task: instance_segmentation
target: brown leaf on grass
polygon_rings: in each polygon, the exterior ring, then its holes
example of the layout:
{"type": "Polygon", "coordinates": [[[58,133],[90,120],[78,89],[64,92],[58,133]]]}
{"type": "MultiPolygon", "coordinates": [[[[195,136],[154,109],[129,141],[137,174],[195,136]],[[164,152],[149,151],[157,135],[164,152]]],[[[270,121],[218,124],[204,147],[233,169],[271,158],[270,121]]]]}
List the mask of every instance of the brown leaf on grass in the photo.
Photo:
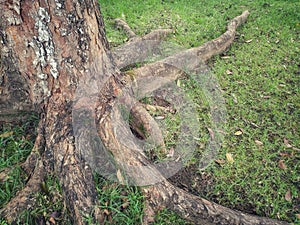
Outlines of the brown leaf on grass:
{"type": "Polygon", "coordinates": [[[243,134],[243,131],[241,130],[237,130],[234,134],[235,136],[239,136],[243,134]]]}
{"type": "Polygon", "coordinates": [[[267,95],[266,96],[262,96],[263,99],[270,99],[272,97],[267,95]]]}
{"type": "Polygon", "coordinates": [[[233,71],[228,69],[226,71],[227,76],[228,75],[232,75],[233,73],[233,71]]]}
{"type": "Polygon", "coordinates": [[[220,58],[224,59],[228,59],[232,57],[230,56],[223,56],[220,58]]]}
{"type": "Polygon", "coordinates": [[[124,202],[121,207],[123,208],[121,209],[123,209],[127,208],[130,204],[130,202],[128,201],[126,202],[124,202]]]}
{"type": "Polygon", "coordinates": [[[244,42],[248,43],[251,43],[252,41],[252,39],[247,40],[244,42]]]}
{"type": "Polygon", "coordinates": [[[105,217],[103,211],[98,207],[97,207],[94,212],[95,217],[96,221],[100,224],[104,224],[105,217]]]}
{"type": "Polygon", "coordinates": [[[215,162],[220,165],[224,165],[226,163],[224,159],[216,159],[215,162]]]}
{"type": "Polygon", "coordinates": [[[104,209],[103,211],[105,215],[108,215],[106,216],[110,215],[110,211],[109,213],[108,209],[104,209]]]}
{"type": "Polygon", "coordinates": [[[215,135],[214,131],[210,128],[208,127],[206,128],[208,129],[211,139],[214,139],[215,135]]]}
{"type": "Polygon", "coordinates": [[[13,131],[9,132],[7,132],[0,134],[0,138],[5,138],[10,136],[13,135],[13,131]]]}
{"type": "Polygon", "coordinates": [[[278,163],[279,168],[283,169],[283,170],[287,169],[287,167],[284,162],[283,160],[279,160],[278,163]]]}
{"type": "Polygon", "coordinates": [[[255,140],[255,144],[259,146],[262,146],[263,144],[264,143],[258,140],[255,140]]]}
{"type": "Polygon", "coordinates": [[[174,149],[175,148],[171,147],[168,154],[167,153],[167,157],[173,157],[174,155],[174,149]]]}
{"type": "Polygon", "coordinates": [[[56,224],[54,217],[50,217],[49,220],[50,223],[52,224],[56,224]]]}
{"type": "Polygon", "coordinates": [[[293,146],[289,144],[289,140],[285,138],[284,139],[284,143],[287,148],[292,148],[293,146]]]}
{"type": "Polygon", "coordinates": [[[289,188],[285,195],[285,200],[291,202],[292,198],[291,192],[289,188]]]}
{"type": "Polygon", "coordinates": [[[155,119],[157,120],[161,120],[165,119],[165,116],[164,116],[158,115],[160,116],[156,116],[155,119]]]}
{"type": "Polygon", "coordinates": [[[299,220],[300,218],[300,214],[296,214],[296,216],[299,220]]]}
{"type": "Polygon", "coordinates": [[[235,94],[231,94],[231,95],[233,98],[233,102],[237,104],[238,103],[237,96],[236,98],[235,94]]]}
{"type": "Polygon", "coordinates": [[[280,156],[285,157],[290,157],[294,155],[293,153],[288,153],[283,152],[279,153],[280,156]]]}
{"type": "Polygon", "coordinates": [[[234,162],[233,155],[230,153],[226,153],[226,157],[227,161],[231,164],[234,162]]]}

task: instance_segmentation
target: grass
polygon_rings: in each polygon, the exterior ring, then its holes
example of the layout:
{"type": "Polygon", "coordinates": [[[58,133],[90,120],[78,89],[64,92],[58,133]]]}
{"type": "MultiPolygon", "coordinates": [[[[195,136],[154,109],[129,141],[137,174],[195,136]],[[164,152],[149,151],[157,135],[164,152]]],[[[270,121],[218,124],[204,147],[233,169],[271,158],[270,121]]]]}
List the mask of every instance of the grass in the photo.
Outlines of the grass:
{"type": "Polygon", "coordinates": [[[98,193],[100,204],[100,208],[105,211],[105,216],[101,219],[104,221],[100,224],[141,224],[144,206],[143,201],[144,200],[141,191],[136,187],[130,187],[109,182],[98,176],[96,176],[96,180],[98,193]]]}
{"type": "MultiPolygon", "coordinates": [[[[100,1],[106,19],[108,38],[112,46],[122,44],[126,39],[122,32],[115,31],[112,19],[120,17],[126,20],[133,29],[139,34],[143,34],[157,28],[172,28],[177,32],[170,40],[175,42],[185,47],[193,47],[217,37],[225,31],[227,21],[247,9],[251,12],[246,24],[239,28],[237,38],[229,50],[224,55],[213,58],[209,63],[211,70],[217,77],[223,90],[228,116],[225,140],[218,157],[224,164],[212,164],[206,171],[213,176],[214,184],[211,192],[204,196],[221,204],[248,212],[299,223],[299,189],[300,183],[299,142],[299,38],[300,18],[298,14],[300,7],[299,1],[250,1],[246,2],[237,1],[208,1],[204,3],[197,1],[137,1],[133,4],[119,1],[100,1]],[[227,152],[233,156],[234,162],[229,164],[226,157],[227,152]],[[242,131],[242,135],[234,135],[238,130],[242,131]],[[287,196],[290,191],[291,199],[287,196]]],[[[199,100],[199,90],[189,90],[191,98],[198,102],[200,106],[199,111],[204,124],[208,127],[209,121],[205,100],[199,100]]],[[[205,137],[204,129],[201,134],[205,137]]],[[[187,84],[188,88],[194,86],[187,84]]]]}
{"type": "MultiPolygon", "coordinates": [[[[236,40],[227,52],[210,60],[211,72],[216,76],[223,91],[228,116],[225,128],[225,139],[217,157],[218,163],[214,162],[204,171],[212,181],[208,192],[198,190],[198,194],[228,207],[259,215],[285,220],[291,223],[300,224],[299,213],[300,198],[299,189],[300,185],[299,100],[299,65],[300,2],[291,0],[287,1],[242,1],[238,0],[206,1],[153,0],[121,1],[100,0],[101,8],[105,21],[108,40],[113,47],[125,42],[127,38],[122,31],[116,30],[113,25],[113,18],[123,18],[140,36],[156,28],[171,28],[176,30],[169,40],[187,48],[199,45],[217,37],[224,32],[228,21],[247,9],[251,12],[246,24],[239,28],[236,40]],[[228,153],[232,155],[233,161],[228,161],[228,153]]],[[[0,137],[1,159],[0,172],[6,168],[14,168],[4,184],[1,184],[1,207],[23,187],[25,178],[18,165],[29,153],[32,146],[31,138],[27,137],[26,124],[22,127],[2,127],[0,135],[9,132],[14,132],[6,137],[0,137]]],[[[143,207],[143,199],[138,189],[126,187],[104,182],[101,178],[95,176],[100,191],[104,187],[104,192],[99,192],[100,208],[108,213],[102,218],[106,223],[125,224],[140,224],[143,207]]],[[[206,128],[210,126],[209,107],[200,90],[194,89],[193,83],[188,80],[183,82],[188,94],[199,106],[199,119],[204,126],[200,128],[199,151],[205,146],[209,134],[206,128]]],[[[41,215],[48,219],[50,214],[57,211],[65,212],[64,207],[59,201],[47,200],[52,196],[60,196],[60,189],[56,181],[51,176],[45,181],[50,193],[38,193],[37,197],[45,200],[34,214],[26,217],[37,218],[41,215]]],[[[155,224],[187,224],[187,222],[179,218],[174,213],[164,210],[157,215],[155,224]]],[[[67,217],[60,224],[70,224],[67,217]]],[[[200,176],[202,171],[193,171],[200,176]]],[[[191,163],[197,164],[195,157],[191,163]]]]}
{"type": "Polygon", "coordinates": [[[0,146],[1,152],[0,167],[0,171],[6,170],[10,172],[2,179],[6,182],[1,182],[0,187],[0,207],[3,207],[9,200],[12,197],[16,194],[18,190],[22,189],[27,178],[20,168],[20,163],[24,161],[31,151],[33,146],[34,134],[26,133],[29,127],[36,127],[36,118],[32,117],[31,119],[26,122],[23,126],[14,127],[13,125],[2,125],[0,131],[0,146]]]}

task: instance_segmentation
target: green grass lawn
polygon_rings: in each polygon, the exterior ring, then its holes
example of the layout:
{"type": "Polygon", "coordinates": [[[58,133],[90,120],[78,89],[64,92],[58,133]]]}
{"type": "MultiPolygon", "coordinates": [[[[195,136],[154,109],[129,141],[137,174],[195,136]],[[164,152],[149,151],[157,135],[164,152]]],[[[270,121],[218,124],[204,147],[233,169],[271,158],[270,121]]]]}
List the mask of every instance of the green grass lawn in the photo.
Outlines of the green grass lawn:
{"type": "MultiPolygon", "coordinates": [[[[217,159],[204,171],[196,171],[200,177],[204,173],[209,181],[208,187],[198,191],[199,195],[228,207],[259,215],[280,219],[296,224],[300,224],[300,143],[299,126],[300,116],[299,103],[300,73],[299,46],[300,22],[300,2],[291,0],[287,1],[246,1],[232,0],[212,1],[138,0],[134,1],[100,0],[101,8],[105,21],[108,40],[113,47],[126,42],[127,38],[122,31],[117,30],[114,26],[113,18],[124,18],[137,34],[142,35],[158,28],[172,28],[176,32],[168,39],[188,49],[218,37],[225,31],[228,21],[246,10],[250,10],[250,15],[246,23],[239,28],[237,38],[228,51],[220,56],[215,57],[209,61],[210,70],[216,76],[223,91],[228,116],[225,128],[225,138],[217,159]],[[233,161],[229,162],[228,154],[232,155],[233,161]]],[[[0,198],[1,208],[24,184],[24,179],[18,165],[28,154],[32,146],[31,139],[26,136],[26,123],[23,127],[1,127],[0,134],[1,163],[0,170],[16,166],[11,175],[1,186],[0,198]]],[[[107,224],[140,224],[143,210],[143,198],[137,188],[126,187],[106,182],[95,176],[100,191],[104,187],[104,192],[99,191],[100,208],[107,211],[107,224]]],[[[59,201],[59,185],[50,177],[45,182],[48,191],[36,195],[41,198],[40,208],[34,211],[35,215],[26,212],[22,217],[29,224],[34,224],[34,217],[44,216],[49,219],[51,213],[64,210],[64,206],[59,201]]],[[[203,119],[203,126],[200,130],[204,138],[199,140],[199,146],[203,146],[208,136],[209,117],[206,103],[199,91],[191,89],[193,85],[189,85],[189,81],[185,81],[186,90],[190,97],[199,104],[199,117],[203,119]]],[[[188,224],[183,220],[177,217],[174,213],[164,210],[157,215],[156,224],[188,224]]],[[[67,216],[62,217],[60,224],[68,224],[67,216]]],[[[197,164],[197,158],[191,162],[197,164]]]]}

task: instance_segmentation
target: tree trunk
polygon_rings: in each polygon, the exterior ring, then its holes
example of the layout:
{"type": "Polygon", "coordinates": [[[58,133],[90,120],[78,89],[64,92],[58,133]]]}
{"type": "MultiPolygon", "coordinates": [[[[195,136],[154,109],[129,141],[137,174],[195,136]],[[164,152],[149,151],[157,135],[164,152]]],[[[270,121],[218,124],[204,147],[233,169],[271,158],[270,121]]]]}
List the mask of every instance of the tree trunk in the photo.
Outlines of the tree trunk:
{"type": "MultiPolygon", "coordinates": [[[[141,152],[135,151],[121,144],[113,130],[111,113],[120,99],[120,93],[124,93],[124,84],[130,75],[118,72],[121,68],[140,57],[134,49],[144,49],[157,45],[171,30],[158,30],[142,38],[137,37],[126,25],[119,21],[119,25],[124,27],[131,38],[131,42],[121,47],[111,54],[106,39],[103,21],[97,4],[94,0],[80,1],[73,0],[59,1],[8,1],[0,0],[1,52],[0,97],[0,120],[5,121],[14,116],[19,116],[21,112],[39,112],[40,120],[37,139],[33,150],[25,164],[25,170],[32,175],[25,188],[1,210],[1,214],[9,222],[13,222],[20,211],[34,207],[35,200],[31,195],[39,189],[44,174],[53,173],[57,176],[63,191],[63,198],[73,216],[74,224],[85,224],[84,215],[93,215],[96,219],[97,196],[93,180],[92,169],[99,168],[98,172],[108,171],[120,182],[125,182],[122,172],[133,172],[124,165],[124,160],[131,165],[149,165],[149,159],[141,152]],[[97,134],[99,148],[95,149],[90,142],[86,143],[79,141],[93,139],[94,130],[97,134]],[[87,121],[82,126],[74,125],[74,119],[87,121]],[[140,46],[141,41],[155,40],[147,46],[140,46]],[[113,154],[113,158],[102,148],[103,146],[113,154]],[[125,168],[120,173],[119,165],[125,168]]],[[[187,193],[170,184],[156,167],[149,166],[144,175],[158,178],[161,182],[147,188],[142,188],[148,202],[147,212],[152,212],[163,206],[173,209],[186,218],[196,223],[209,224],[286,224],[286,223],[258,217],[231,210],[187,193]]],[[[174,80],[180,76],[182,71],[166,65],[183,64],[183,60],[194,54],[204,61],[212,56],[225,50],[234,41],[235,29],[246,20],[249,12],[245,13],[231,21],[226,32],[219,38],[199,47],[178,53],[161,61],[131,71],[137,81],[154,76],[168,77],[168,80],[174,80]]],[[[137,108],[133,113],[133,118],[149,118],[145,110],[137,108]]],[[[151,136],[156,125],[152,124],[145,130],[151,136]]],[[[194,70],[200,66],[191,64],[189,69],[194,70]]],[[[129,175],[129,180],[135,182],[136,177],[129,175]]],[[[130,100],[126,96],[125,101],[130,100]]]]}

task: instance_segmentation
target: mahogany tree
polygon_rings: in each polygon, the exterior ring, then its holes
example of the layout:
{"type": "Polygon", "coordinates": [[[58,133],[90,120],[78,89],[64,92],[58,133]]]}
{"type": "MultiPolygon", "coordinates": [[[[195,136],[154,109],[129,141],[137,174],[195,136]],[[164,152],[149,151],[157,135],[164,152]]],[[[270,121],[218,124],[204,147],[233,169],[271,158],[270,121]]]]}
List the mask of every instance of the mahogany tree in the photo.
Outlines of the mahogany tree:
{"type": "MultiPolygon", "coordinates": [[[[183,217],[197,224],[287,224],[283,222],[255,216],[232,210],[191,194],[173,185],[166,179],[167,169],[151,166],[146,154],[141,151],[123,144],[115,130],[118,123],[121,130],[126,126],[120,117],[121,111],[116,109],[118,104],[133,105],[130,109],[133,118],[132,127],[141,136],[149,136],[165,150],[163,138],[157,125],[143,105],[132,99],[133,86],[155,81],[151,87],[155,89],[169,81],[173,81],[183,74],[182,68],[187,67],[189,71],[195,71],[209,58],[224,51],[234,40],[237,27],[244,22],[249,14],[247,10],[229,22],[226,32],[216,39],[194,48],[178,52],[152,63],[146,64],[139,68],[131,68],[129,72],[120,72],[121,69],[141,59],[145,59],[149,49],[155,49],[171,30],[156,30],[142,37],[138,37],[123,20],[117,20],[117,24],[125,30],[130,38],[129,42],[111,52],[105,35],[104,24],[97,2],[92,0],[80,1],[72,0],[8,1],[0,0],[1,65],[0,84],[0,109],[1,121],[12,121],[23,112],[33,111],[39,114],[38,134],[32,151],[21,167],[30,177],[25,186],[1,211],[1,215],[9,222],[13,222],[19,213],[33,208],[35,201],[33,194],[38,191],[46,174],[55,174],[61,186],[65,203],[71,213],[74,224],[84,224],[83,215],[92,215],[97,223],[97,216],[100,212],[93,177],[94,171],[113,177],[119,182],[140,185],[146,201],[144,223],[150,223],[154,212],[167,206],[183,217]],[[142,165],[150,165],[145,169],[140,169],[142,165]],[[136,177],[139,172],[143,179],[136,177]],[[197,57],[200,61],[190,60],[197,57]],[[143,124],[143,132],[139,127],[143,124]],[[150,181],[143,183],[142,179],[150,181]]],[[[176,160],[165,165],[178,169],[176,160]]],[[[147,92],[141,86],[139,91],[147,92]]],[[[131,132],[129,128],[121,132],[131,132]]]]}

